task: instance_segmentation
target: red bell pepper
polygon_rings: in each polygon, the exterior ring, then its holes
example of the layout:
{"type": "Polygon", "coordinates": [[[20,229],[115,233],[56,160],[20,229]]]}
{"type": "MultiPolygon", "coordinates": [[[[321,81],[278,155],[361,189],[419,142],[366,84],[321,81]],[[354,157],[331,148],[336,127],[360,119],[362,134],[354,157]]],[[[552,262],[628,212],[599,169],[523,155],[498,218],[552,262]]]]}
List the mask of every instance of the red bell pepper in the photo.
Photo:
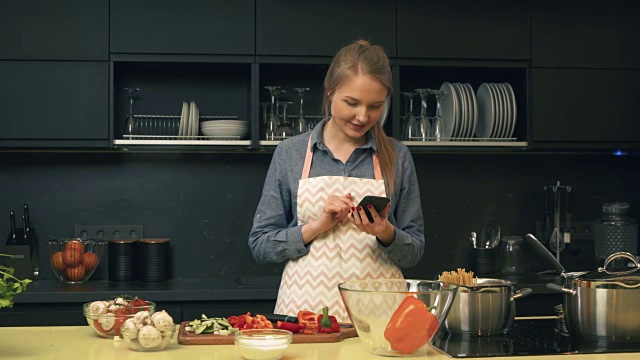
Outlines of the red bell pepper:
{"type": "Polygon", "coordinates": [[[392,316],[385,330],[384,335],[385,339],[390,343],[391,349],[395,350],[403,354],[408,354],[412,353],[429,342],[436,331],[438,327],[438,321],[436,316],[430,313],[425,303],[409,294],[400,304],[392,316]]]}
{"type": "Polygon", "coordinates": [[[318,324],[317,321],[317,314],[311,311],[305,310],[300,310],[297,315],[298,323],[304,329],[309,330],[316,333],[318,324]]]}
{"type": "Polygon", "coordinates": [[[323,313],[317,316],[317,333],[329,333],[340,332],[340,327],[338,322],[335,316],[330,316],[328,312],[328,307],[323,307],[323,313]]]}
{"type": "Polygon", "coordinates": [[[287,322],[277,321],[277,328],[279,329],[291,331],[293,333],[297,333],[304,328],[301,325],[293,323],[287,322]]]}

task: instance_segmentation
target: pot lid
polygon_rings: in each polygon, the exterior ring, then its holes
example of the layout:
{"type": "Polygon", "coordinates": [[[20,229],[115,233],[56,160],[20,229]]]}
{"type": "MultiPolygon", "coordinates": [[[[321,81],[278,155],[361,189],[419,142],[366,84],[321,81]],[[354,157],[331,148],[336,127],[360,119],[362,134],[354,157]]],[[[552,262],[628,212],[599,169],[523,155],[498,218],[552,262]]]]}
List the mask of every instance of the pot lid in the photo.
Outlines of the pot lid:
{"type": "Polygon", "coordinates": [[[629,253],[625,252],[617,252],[610,255],[606,260],[604,266],[595,271],[583,273],[569,273],[565,274],[567,279],[573,279],[582,282],[588,282],[589,287],[594,287],[600,284],[607,284],[614,288],[618,287],[627,288],[640,288],[640,266],[636,257],[629,253]],[[633,263],[634,267],[628,268],[610,268],[611,264],[615,259],[625,258],[629,260],[633,263]]]}

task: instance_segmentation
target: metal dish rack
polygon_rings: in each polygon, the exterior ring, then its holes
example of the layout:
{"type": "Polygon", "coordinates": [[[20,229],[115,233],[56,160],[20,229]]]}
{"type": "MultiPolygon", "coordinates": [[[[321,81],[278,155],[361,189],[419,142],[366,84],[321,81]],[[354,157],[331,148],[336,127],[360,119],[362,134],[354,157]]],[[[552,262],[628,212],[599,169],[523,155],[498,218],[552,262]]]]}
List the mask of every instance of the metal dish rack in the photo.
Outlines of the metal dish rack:
{"type": "MultiPolygon", "coordinates": [[[[133,115],[133,120],[130,125],[126,124],[130,132],[123,135],[123,139],[118,139],[114,140],[114,145],[165,145],[169,146],[174,145],[214,145],[251,146],[251,140],[244,140],[239,137],[231,137],[209,136],[200,135],[194,136],[178,136],[180,124],[181,116],[165,115],[133,115]]],[[[238,120],[238,116],[200,116],[199,121],[222,120],[238,120]]]]}

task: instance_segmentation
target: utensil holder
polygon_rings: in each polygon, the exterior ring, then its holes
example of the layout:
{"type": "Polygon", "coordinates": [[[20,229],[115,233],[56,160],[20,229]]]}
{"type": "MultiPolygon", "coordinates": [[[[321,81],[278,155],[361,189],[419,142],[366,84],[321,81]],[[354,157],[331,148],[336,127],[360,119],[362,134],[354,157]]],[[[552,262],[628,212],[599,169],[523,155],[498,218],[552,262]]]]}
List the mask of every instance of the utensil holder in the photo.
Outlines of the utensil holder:
{"type": "Polygon", "coordinates": [[[492,248],[481,248],[477,249],[474,249],[474,253],[472,265],[472,268],[476,275],[487,275],[496,273],[496,249],[492,248]]]}
{"type": "Polygon", "coordinates": [[[4,246],[0,248],[0,253],[5,254],[10,256],[0,256],[0,265],[11,267],[15,270],[14,275],[20,279],[29,279],[36,280],[39,276],[39,272],[37,238],[36,228],[29,228],[25,239],[24,228],[15,228],[15,238],[10,233],[4,246]]]}

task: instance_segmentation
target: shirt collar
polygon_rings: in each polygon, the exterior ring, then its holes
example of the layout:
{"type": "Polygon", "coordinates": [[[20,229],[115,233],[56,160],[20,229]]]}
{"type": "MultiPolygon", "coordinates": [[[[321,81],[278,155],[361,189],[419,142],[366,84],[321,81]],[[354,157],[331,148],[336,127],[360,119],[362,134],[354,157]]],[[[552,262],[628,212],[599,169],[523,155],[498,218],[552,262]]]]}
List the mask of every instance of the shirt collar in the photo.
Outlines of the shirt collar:
{"type": "MultiPolygon", "coordinates": [[[[311,136],[311,143],[312,149],[316,148],[327,151],[327,148],[322,137],[324,127],[328,121],[327,119],[324,119],[316,125],[312,131],[311,136]]],[[[378,152],[373,133],[371,128],[366,134],[366,140],[365,144],[359,147],[359,149],[365,149],[370,148],[377,153],[378,152]]]]}

